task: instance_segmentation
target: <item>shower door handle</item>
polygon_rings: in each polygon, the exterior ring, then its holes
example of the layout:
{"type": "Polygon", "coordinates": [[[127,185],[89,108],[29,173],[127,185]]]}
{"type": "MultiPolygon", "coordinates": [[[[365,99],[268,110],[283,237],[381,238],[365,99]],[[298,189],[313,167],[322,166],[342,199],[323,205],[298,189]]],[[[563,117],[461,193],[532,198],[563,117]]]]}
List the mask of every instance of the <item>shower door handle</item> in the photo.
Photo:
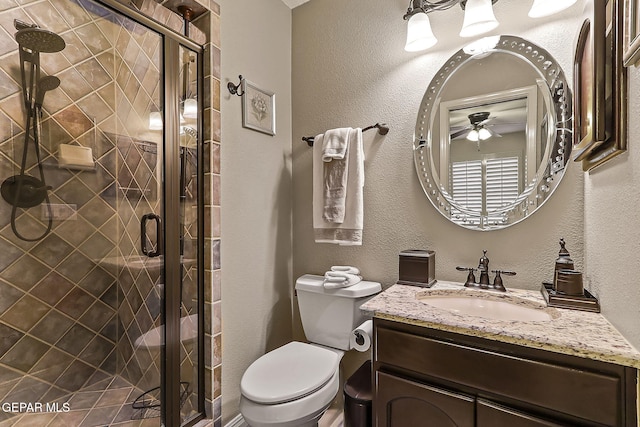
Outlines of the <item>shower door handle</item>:
{"type": "Polygon", "coordinates": [[[160,216],[152,213],[149,213],[142,216],[140,229],[141,233],[141,250],[143,254],[149,257],[158,257],[161,253],[161,221],[160,216]],[[156,251],[150,251],[147,247],[147,222],[150,220],[154,220],[156,223],[156,251]]]}

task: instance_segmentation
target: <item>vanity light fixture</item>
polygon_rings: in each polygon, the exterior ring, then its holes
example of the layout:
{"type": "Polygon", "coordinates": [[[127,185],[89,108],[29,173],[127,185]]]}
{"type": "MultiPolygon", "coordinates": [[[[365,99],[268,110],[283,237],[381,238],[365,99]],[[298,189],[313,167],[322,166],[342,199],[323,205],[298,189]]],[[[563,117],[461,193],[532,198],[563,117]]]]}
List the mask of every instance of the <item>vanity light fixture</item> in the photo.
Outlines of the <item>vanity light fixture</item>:
{"type": "Polygon", "coordinates": [[[425,13],[416,13],[409,17],[407,27],[407,39],[405,47],[405,51],[412,52],[425,50],[431,47],[437,43],[437,39],[433,33],[428,15],[425,13]]]}
{"type": "MultiPolygon", "coordinates": [[[[499,24],[493,12],[492,0],[467,0],[462,28],[459,35],[462,37],[471,37],[486,33],[496,28],[499,24]]],[[[460,5],[464,5],[462,1],[460,5]]]]}
{"type": "Polygon", "coordinates": [[[411,52],[425,50],[436,44],[437,40],[432,31],[428,14],[432,12],[446,10],[458,4],[465,12],[463,26],[460,33],[461,37],[472,37],[490,31],[498,26],[498,22],[494,17],[492,4],[499,0],[411,0],[403,19],[408,21],[407,30],[407,39],[405,50],[411,52]]]}
{"type": "MultiPolygon", "coordinates": [[[[464,11],[463,25],[459,34],[462,37],[474,37],[488,32],[496,28],[499,24],[493,12],[493,5],[499,0],[410,0],[408,10],[402,18],[408,21],[407,28],[407,40],[405,46],[405,51],[414,52],[428,49],[438,42],[432,30],[429,16],[430,12],[446,10],[458,4],[464,11]]],[[[559,12],[575,4],[578,0],[534,0],[528,16],[532,18],[545,17],[559,12]]]]}
{"type": "Polygon", "coordinates": [[[536,18],[545,17],[559,12],[571,6],[577,2],[577,0],[535,0],[528,14],[528,16],[532,18],[536,18]]]}

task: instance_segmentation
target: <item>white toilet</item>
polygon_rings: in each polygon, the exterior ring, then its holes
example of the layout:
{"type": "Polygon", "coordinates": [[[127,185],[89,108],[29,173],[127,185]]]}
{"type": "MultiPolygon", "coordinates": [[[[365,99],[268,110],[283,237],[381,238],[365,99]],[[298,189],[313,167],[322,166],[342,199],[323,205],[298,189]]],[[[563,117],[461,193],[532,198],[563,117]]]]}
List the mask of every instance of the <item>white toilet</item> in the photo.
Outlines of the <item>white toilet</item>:
{"type": "Polygon", "coordinates": [[[344,352],[350,349],[350,336],[352,331],[367,319],[360,313],[360,306],[375,294],[381,291],[381,284],[374,282],[363,281],[347,288],[324,289],[322,276],[304,275],[295,281],[301,318],[306,337],[312,343],[291,342],[262,356],[248,367],[241,380],[240,412],[247,423],[252,427],[298,427],[315,426],[338,392],[339,388],[339,364],[344,352]]]}

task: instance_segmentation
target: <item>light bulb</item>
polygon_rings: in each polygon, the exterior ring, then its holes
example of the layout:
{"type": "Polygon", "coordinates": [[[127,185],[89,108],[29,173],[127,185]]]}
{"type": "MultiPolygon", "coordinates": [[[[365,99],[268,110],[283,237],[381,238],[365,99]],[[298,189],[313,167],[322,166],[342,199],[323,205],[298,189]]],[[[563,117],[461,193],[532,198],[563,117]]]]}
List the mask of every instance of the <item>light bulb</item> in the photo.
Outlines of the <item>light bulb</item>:
{"type": "Polygon", "coordinates": [[[491,132],[487,129],[483,127],[478,132],[478,138],[481,140],[485,140],[491,137],[492,136],[491,132]]]}
{"type": "Polygon", "coordinates": [[[473,129],[467,134],[466,139],[468,139],[470,141],[477,142],[479,139],[479,133],[477,130],[473,129]]]}
{"type": "Polygon", "coordinates": [[[416,13],[410,17],[407,26],[407,39],[405,47],[405,51],[414,52],[428,49],[437,43],[437,39],[433,33],[428,15],[425,13],[416,13]]]}
{"type": "Polygon", "coordinates": [[[496,47],[500,39],[500,36],[489,36],[474,41],[462,48],[464,52],[469,55],[478,55],[483,54],[489,52],[496,47]]]}
{"type": "Polygon", "coordinates": [[[471,37],[491,31],[499,25],[493,13],[492,0],[468,0],[465,7],[465,11],[463,25],[459,35],[462,37],[471,37]]]}

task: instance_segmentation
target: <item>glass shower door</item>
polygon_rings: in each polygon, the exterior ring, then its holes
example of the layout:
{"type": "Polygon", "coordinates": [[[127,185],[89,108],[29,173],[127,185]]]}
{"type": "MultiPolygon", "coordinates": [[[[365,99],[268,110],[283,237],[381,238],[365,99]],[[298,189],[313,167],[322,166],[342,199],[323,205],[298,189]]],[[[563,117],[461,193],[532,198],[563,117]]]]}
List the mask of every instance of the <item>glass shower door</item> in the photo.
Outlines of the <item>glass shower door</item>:
{"type": "Polygon", "coordinates": [[[176,425],[194,420],[202,411],[202,270],[202,189],[200,91],[196,81],[201,74],[200,51],[180,46],[179,37],[126,9],[117,2],[44,0],[4,7],[0,14],[5,29],[0,36],[0,125],[0,182],[7,180],[7,197],[0,199],[0,362],[0,401],[39,404],[52,410],[45,413],[1,411],[1,425],[138,426],[176,425]],[[33,103],[24,102],[23,86],[31,79],[22,79],[18,46],[20,42],[7,27],[16,18],[26,21],[15,32],[39,25],[36,35],[57,35],[66,41],[62,50],[30,45],[27,54],[39,49],[40,75],[30,87],[33,103]],[[48,197],[28,207],[19,194],[24,186],[11,177],[32,175],[47,185],[35,186],[48,197]],[[21,201],[12,215],[12,201],[21,201]]]}
{"type": "Polygon", "coordinates": [[[115,50],[117,123],[118,173],[117,180],[119,187],[118,215],[122,224],[117,246],[122,255],[124,268],[118,281],[121,291],[121,300],[118,311],[121,337],[118,343],[120,369],[124,378],[134,386],[135,390],[130,397],[132,414],[131,419],[140,420],[141,425],[161,426],[162,404],[163,351],[166,339],[163,311],[166,284],[165,269],[166,201],[164,187],[166,154],[162,115],[165,71],[162,55],[163,43],[162,35],[128,18],[121,17],[122,24],[116,36],[115,50]]]}

